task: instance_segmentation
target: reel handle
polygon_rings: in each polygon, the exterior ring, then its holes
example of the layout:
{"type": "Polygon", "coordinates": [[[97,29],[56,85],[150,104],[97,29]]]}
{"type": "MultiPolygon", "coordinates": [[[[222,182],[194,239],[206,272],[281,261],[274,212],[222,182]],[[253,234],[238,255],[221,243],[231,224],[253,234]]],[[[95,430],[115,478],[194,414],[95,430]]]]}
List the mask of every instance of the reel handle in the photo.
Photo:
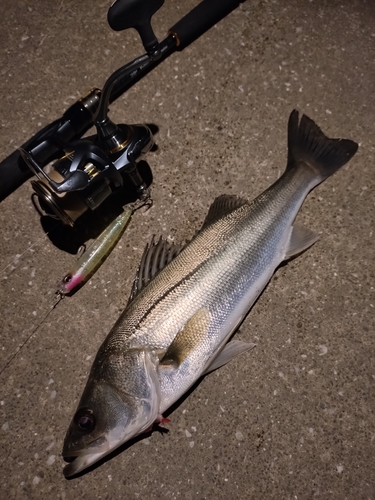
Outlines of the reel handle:
{"type": "Polygon", "coordinates": [[[125,29],[132,28],[137,30],[142,40],[143,45],[147,52],[152,52],[157,47],[158,42],[151,25],[151,17],[163,4],[165,0],[116,0],[111,6],[108,11],[107,18],[109,24],[112,29],[116,31],[121,31],[125,29]]]}

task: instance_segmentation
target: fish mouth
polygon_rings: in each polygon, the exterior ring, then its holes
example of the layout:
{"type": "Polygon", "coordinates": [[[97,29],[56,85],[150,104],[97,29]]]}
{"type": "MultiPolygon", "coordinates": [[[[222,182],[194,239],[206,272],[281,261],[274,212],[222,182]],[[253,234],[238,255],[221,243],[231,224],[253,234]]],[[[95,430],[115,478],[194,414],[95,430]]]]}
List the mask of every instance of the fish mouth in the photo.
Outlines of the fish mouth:
{"type": "Polygon", "coordinates": [[[89,454],[85,454],[73,456],[63,456],[64,459],[69,462],[63,469],[63,473],[66,478],[76,475],[85,469],[98,461],[108,453],[105,451],[101,451],[97,453],[93,452],[89,454]]]}
{"type": "Polygon", "coordinates": [[[63,468],[63,473],[65,477],[69,477],[75,475],[101,459],[111,451],[108,441],[102,437],[92,442],[89,449],[85,449],[68,451],[63,450],[62,456],[66,462],[70,462],[63,468]]]}
{"type": "Polygon", "coordinates": [[[76,475],[105,457],[111,453],[125,442],[139,433],[135,432],[125,437],[118,434],[115,429],[111,435],[102,436],[91,442],[87,448],[75,449],[69,449],[67,446],[62,452],[62,456],[65,461],[69,463],[63,468],[63,473],[66,478],[76,475]]]}
{"type": "MultiPolygon", "coordinates": [[[[91,443],[89,448],[85,448],[76,450],[63,449],[62,456],[64,460],[69,463],[63,468],[63,473],[66,478],[74,476],[78,474],[87,468],[104,458],[122,445],[145,431],[142,427],[142,431],[136,429],[125,437],[119,439],[118,435],[102,437],[95,440],[91,443]]],[[[155,417],[149,422],[143,427],[149,427],[155,421],[155,417]]]]}

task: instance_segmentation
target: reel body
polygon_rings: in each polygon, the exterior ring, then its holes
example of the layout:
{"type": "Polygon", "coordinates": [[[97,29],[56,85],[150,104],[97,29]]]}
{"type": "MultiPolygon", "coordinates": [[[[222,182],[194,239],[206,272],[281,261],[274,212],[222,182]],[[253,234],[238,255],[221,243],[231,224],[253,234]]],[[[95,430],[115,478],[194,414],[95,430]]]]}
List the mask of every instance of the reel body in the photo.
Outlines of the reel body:
{"type": "Polygon", "coordinates": [[[159,43],[151,26],[151,17],[163,4],[165,0],[115,0],[109,9],[107,19],[111,28],[117,31],[133,28],[138,31],[146,53],[121,67],[108,78],[102,90],[95,88],[71,106],[61,117],[45,127],[0,163],[0,202],[33,174],[38,178],[32,181],[32,186],[39,199],[41,208],[49,215],[59,218],[65,224],[73,226],[79,217],[89,210],[95,210],[114,193],[130,186],[142,201],[150,197],[149,188],[139,172],[138,164],[154,145],[153,133],[147,125],[117,125],[108,118],[109,105],[161,62],[174,52],[182,50],[235,9],[243,0],[203,0],[170,29],[166,38],[159,43]],[[82,139],[82,137],[94,124],[97,135],[82,139]]]}
{"type": "Polygon", "coordinates": [[[58,218],[65,224],[73,226],[77,219],[88,210],[95,210],[113,193],[120,190],[126,183],[130,183],[140,200],[145,200],[149,195],[149,190],[138,169],[137,163],[142,160],[154,145],[154,138],[150,128],[145,125],[118,125],[116,134],[104,144],[98,140],[98,135],[65,146],[65,154],[50,165],[48,174],[34,158],[31,153],[21,149],[21,154],[25,162],[38,179],[31,182],[33,188],[39,199],[40,205],[45,212],[58,218]]]}

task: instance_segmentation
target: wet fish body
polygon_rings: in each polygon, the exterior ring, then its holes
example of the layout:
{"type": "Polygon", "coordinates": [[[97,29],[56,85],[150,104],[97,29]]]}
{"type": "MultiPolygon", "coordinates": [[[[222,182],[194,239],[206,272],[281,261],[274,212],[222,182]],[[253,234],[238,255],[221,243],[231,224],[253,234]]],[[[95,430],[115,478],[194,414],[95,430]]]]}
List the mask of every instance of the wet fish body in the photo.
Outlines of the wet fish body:
{"type": "Polygon", "coordinates": [[[348,140],[328,139],[311,119],[304,115],[299,122],[298,111],[292,111],[288,126],[288,163],[285,172],[273,185],[251,202],[231,196],[221,196],[215,200],[200,231],[189,244],[181,248],[160,240],[146,249],[136,278],[128,305],[98,351],[76,413],[65,437],[63,456],[74,460],[63,469],[66,476],[74,475],[94,463],[131,438],[145,431],[156,421],[161,421],[163,413],[187,391],[202,375],[221,366],[240,353],[250,349],[253,345],[234,340],[228,341],[270,279],[281,262],[303,251],[316,241],[317,235],[311,231],[292,224],[308,192],[346,163],[356,152],[357,144],[348,140]]]}

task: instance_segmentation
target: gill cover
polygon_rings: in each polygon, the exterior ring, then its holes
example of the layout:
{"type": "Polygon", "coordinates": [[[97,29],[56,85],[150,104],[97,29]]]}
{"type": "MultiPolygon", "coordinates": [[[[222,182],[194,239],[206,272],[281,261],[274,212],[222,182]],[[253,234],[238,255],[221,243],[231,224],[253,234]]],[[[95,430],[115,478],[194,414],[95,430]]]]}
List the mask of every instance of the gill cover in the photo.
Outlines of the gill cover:
{"type": "Polygon", "coordinates": [[[158,417],[160,402],[160,386],[156,371],[156,364],[157,358],[153,352],[133,349],[124,354],[118,353],[111,354],[100,362],[96,358],[86,386],[76,412],[69,426],[64,442],[62,455],[71,462],[64,468],[64,475],[68,477],[76,474],[98,461],[124,443],[149,428],[158,417]]]}

